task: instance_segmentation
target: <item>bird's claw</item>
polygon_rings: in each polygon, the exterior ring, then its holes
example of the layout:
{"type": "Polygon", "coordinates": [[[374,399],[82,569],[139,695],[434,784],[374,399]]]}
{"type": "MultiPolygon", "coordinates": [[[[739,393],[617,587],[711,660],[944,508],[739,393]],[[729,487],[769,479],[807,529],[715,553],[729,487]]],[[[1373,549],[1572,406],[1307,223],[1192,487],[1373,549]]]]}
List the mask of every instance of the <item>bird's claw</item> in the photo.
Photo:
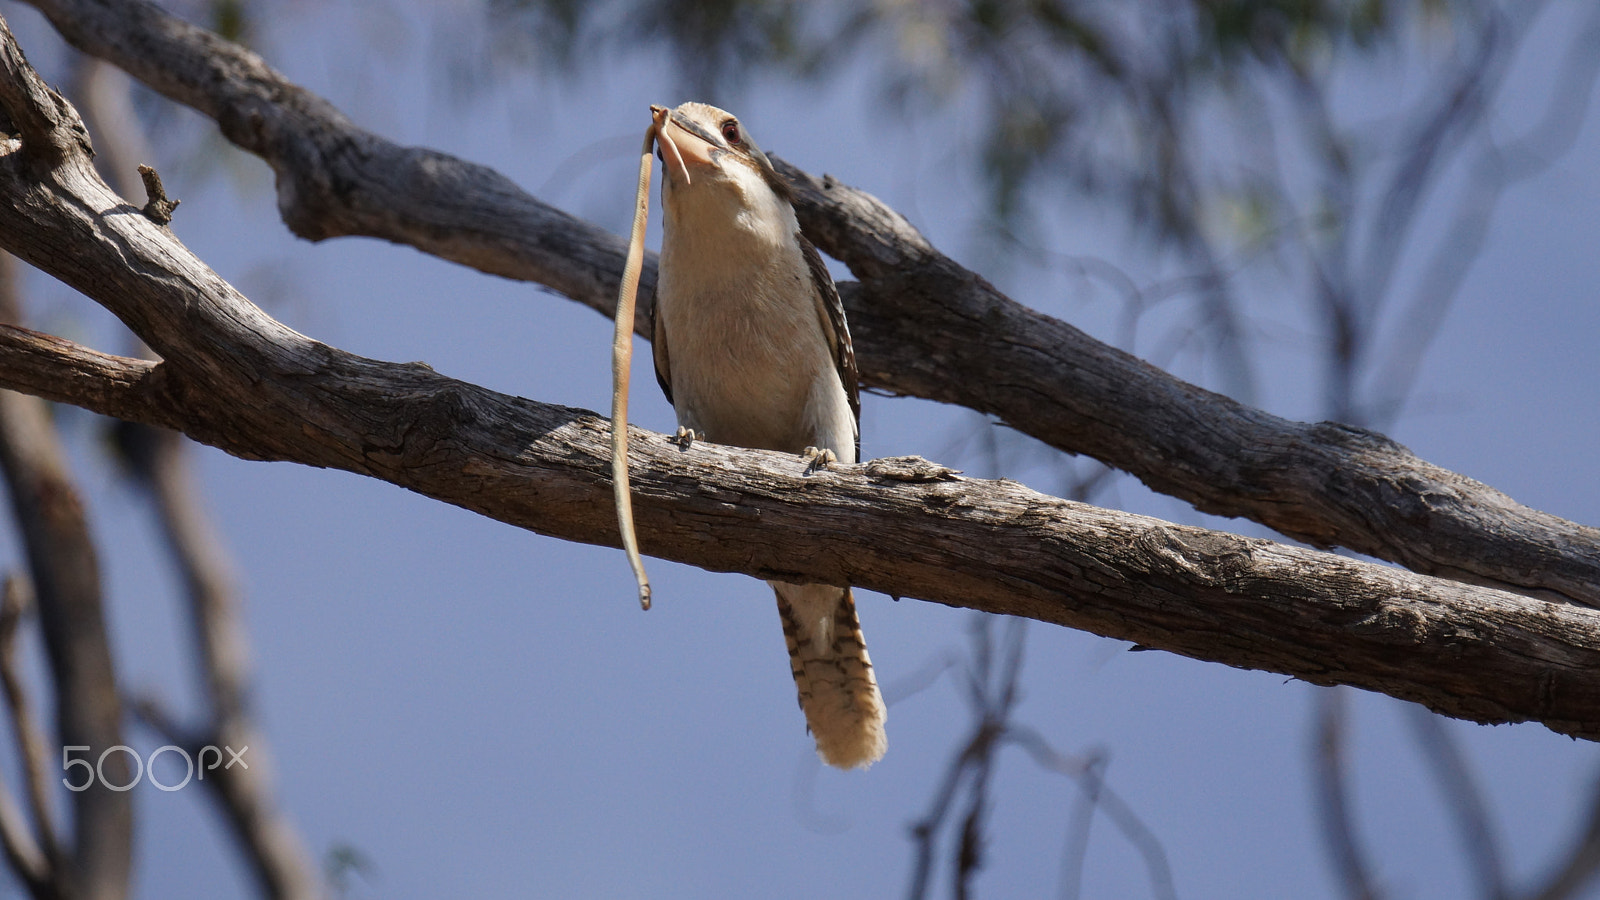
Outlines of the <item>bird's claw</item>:
{"type": "Polygon", "coordinates": [[[826,448],[808,447],[801,454],[808,462],[804,473],[808,475],[829,467],[838,461],[836,454],[831,450],[826,448]]]}
{"type": "Polygon", "coordinates": [[[672,440],[683,451],[688,451],[697,440],[704,440],[703,436],[691,428],[679,426],[672,440]]]}

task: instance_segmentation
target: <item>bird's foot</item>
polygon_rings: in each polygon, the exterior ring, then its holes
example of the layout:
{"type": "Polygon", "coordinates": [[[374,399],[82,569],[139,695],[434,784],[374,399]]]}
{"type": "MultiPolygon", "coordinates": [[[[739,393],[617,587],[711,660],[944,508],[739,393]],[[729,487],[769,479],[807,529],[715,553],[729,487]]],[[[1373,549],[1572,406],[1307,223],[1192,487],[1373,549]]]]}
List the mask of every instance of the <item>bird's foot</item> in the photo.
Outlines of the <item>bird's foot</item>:
{"type": "Polygon", "coordinates": [[[808,447],[801,454],[807,461],[805,474],[810,475],[819,470],[827,468],[837,462],[838,458],[832,450],[826,448],[808,447]]]}
{"type": "Polygon", "coordinates": [[[705,437],[694,430],[695,429],[679,426],[672,440],[683,451],[688,451],[697,440],[703,440],[705,437]]]}

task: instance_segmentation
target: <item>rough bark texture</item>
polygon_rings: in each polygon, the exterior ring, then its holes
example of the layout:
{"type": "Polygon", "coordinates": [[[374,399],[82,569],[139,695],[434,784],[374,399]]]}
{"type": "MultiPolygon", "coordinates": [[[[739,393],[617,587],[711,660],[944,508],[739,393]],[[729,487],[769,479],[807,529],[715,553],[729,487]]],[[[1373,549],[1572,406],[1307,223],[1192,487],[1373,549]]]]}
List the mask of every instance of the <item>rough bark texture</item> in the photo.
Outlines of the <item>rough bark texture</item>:
{"type": "MultiPolygon", "coordinates": [[[[1342,546],[1435,575],[1600,606],[1600,531],[1533,510],[1474,480],[1428,464],[1383,436],[1331,423],[1307,424],[1284,420],[1188,384],[1009,298],[939,253],[904,219],[866,194],[775,161],[799,186],[797,210],[810,239],[849,266],[861,282],[842,285],[865,384],[885,390],[969,406],[1068,452],[1091,455],[1207,512],[1249,518],[1319,547],[1342,546]]],[[[280,212],[292,231],[311,240],[365,234],[397,242],[495,274],[539,282],[610,315],[624,250],[621,238],[539,202],[490,169],[429,150],[398,146],[356,127],[326,101],[287,81],[257,56],[138,0],[31,0],[75,46],[125,69],[152,88],[215,119],[229,140],[266,160],[276,172],[280,212]]],[[[638,318],[644,335],[655,277],[655,259],[646,259],[638,318]]]]}
{"type": "MultiPolygon", "coordinates": [[[[683,453],[664,436],[641,432],[632,443],[640,536],[648,553],[713,569],[784,580],[846,584],[1067,625],[1229,665],[1272,670],[1318,683],[1348,683],[1416,701],[1447,714],[1484,722],[1538,720],[1565,734],[1600,738],[1600,612],[1421,576],[1265,541],[1180,526],[1049,497],[1011,483],[966,479],[918,459],[880,460],[808,476],[799,457],[703,444],[683,453]]],[[[591,413],[510,397],[439,375],[424,365],[383,363],[344,353],[294,332],[257,309],[160,227],[105,187],[80,150],[41,175],[14,139],[0,142],[0,244],[106,305],[164,358],[160,363],[112,357],[13,327],[0,328],[0,383],[140,422],[167,426],[246,458],[289,460],[365,474],[554,537],[614,546],[607,424],[591,413]]]]}
{"type": "MultiPolygon", "coordinates": [[[[917,458],[879,460],[807,476],[801,458],[703,443],[684,454],[665,436],[641,432],[632,446],[641,537],[652,555],[764,578],[851,583],[894,594],[1053,622],[1229,665],[1272,670],[1321,684],[1350,683],[1419,702],[1446,714],[1488,723],[1536,719],[1573,736],[1600,738],[1600,687],[1590,675],[1600,661],[1600,613],[1354,561],[1311,550],[1180,526],[1049,497],[1012,483],[966,479],[917,458]]],[[[269,346],[260,337],[229,354],[299,360],[277,371],[242,369],[198,392],[172,364],[99,357],[93,370],[124,368],[118,400],[103,409],[154,423],[188,421],[194,436],[251,458],[285,459],[367,474],[553,537],[616,546],[615,524],[609,507],[608,425],[594,414],[505,396],[441,376],[419,365],[377,363],[306,341],[300,348],[269,346]]],[[[0,383],[10,383],[15,367],[57,373],[52,399],[77,402],[105,394],[78,390],[83,348],[44,369],[32,334],[0,327],[0,383]]]]}
{"type": "Polygon", "coordinates": [[[820,246],[846,263],[861,280],[845,298],[857,344],[862,375],[869,383],[986,412],[1055,447],[1085,454],[1137,476],[1154,490],[1181,498],[1210,514],[1249,518],[1318,547],[1341,546],[1430,574],[1600,606],[1600,531],[1524,506],[1489,486],[1426,462],[1381,434],[1332,422],[1310,424],[1286,420],[1192,385],[1064,323],[1024,307],[933,249],[904,219],[869,195],[777,162],[797,187],[802,225],[820,246]]]}
{"type": "MultiPolygon", "coordinates": [[[[536,200],[495,170],[428,149],[399,146],[357,127],[327,101],[287,81],[252,52],[172,16],[152,3],[93,2],[36,5],[70,42],[94,56],[111,62],[165,95],[214,119],[230,141],[267,161],[275,172],[280,210],[291,231],[312,241],[344,235],[368,235],[415,246],[438,256],[494,274],[540,282],[608,312],[613,308],[626,243],[622,238],[536,200]]],[[[652,259],[640,290],[645,297],[653,294],[655,268],[652,259]]]]}

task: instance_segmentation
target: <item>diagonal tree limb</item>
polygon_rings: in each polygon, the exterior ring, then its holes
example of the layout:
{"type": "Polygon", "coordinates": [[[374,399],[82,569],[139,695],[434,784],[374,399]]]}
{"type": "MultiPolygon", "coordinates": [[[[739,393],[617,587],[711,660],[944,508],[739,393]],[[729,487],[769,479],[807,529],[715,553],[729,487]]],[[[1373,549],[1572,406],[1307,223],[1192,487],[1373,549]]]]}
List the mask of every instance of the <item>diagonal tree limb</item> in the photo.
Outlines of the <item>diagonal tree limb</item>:
{"type": "MultiPolygon", "coordinates": [[[[427,149],[399,146],[358,127],[325,100],[285,80],[249,50],[181,20],[151,3],[73,3],[37,6],[81,50],[118,66],[163,94],[214,119],[231,142],[269,162],[277,178],[279,209],[292,232],[311,241],[346,235],[367,235],[416,246],[430,253],[493,274],[542,283],[611,315],[626,246],[621,238],[534,199],[496,171],[427,149]]],[[[655,268],[652,256],[642,281],[641,297],[653,296],[655,268]]]]}
{"type": "MultiPolygon", "coordinates": [[[[631,443],[639,521],[646,550],[659,557],[767,578],[844,584],[1060,624],[1228,665],[1276,671],[1319,684],[1346,683],[1422,703],[1446,714],[1483,722],[1538,721],[1561,733],[1600,740],[1600,612],[1446,581],[1312,551],[1072,503],[1010,483],[966,479],[917,458],[872,461],[806,476],[804,463],[792,456],[706,444],[685,453],[663,435],[641,432],[631,443]]],[[[16,328],[0,327],[0,383],[138,421],[169,426],[244,458],[292,461],[374,477],[536,532],[569,540],[616,546],[618,533],[610,509],[608,425],[592,413],[507,396],[439,375],[423,364],[390,364],[348,354],[298,334],[266,315],[102,182],[83,153],[74,153],[40,180],[12,142],[0,145],[0,244],[103,304],[163,357],[159,364],[107,356],[16,328]]]]}
{"type": "Polygon", "coordinates": [[[1288,421],[1192,385],[1068,325],[1024,307],[933,249],[898,215],[871,196],[828,179],[820,180],[777,161],[797,186],[802,224],[819,245],[843,259],[862,279],[858,286],[842,286],[858,343],[890,352],[858,354],[863,378],[905,393],[956,403],[997,417],[1055,447],[1089,455],[1141,478],[1151,489],[1187,500],[1206,513],[1252,519],[1317,547],[1341,546],[1405,565],[1415,571],[1600,606],[1600,530],[1528,508],[1486,485],[1428,463],[1380,434],[1331,422],[1311,424],[1288,421]]]}
{"type": "MultiPolygon", "coordinates": [[[[881,460],[806,477],[801,463],[782,454],[707,445],[685,455],[664,436],[644,433],[633,444],[642,519],[652,554],[710,568],[767,577],[824,579],[1077,627],[1236,666],[1270,669],[1320,683],[1351,683],[1425,703],[1444,712],[1489,722],[1540,718],[1559,732],[1600,738],[1600,691],[1588,674],[1600,661],[1600,613],[1442,581],[1313,551],[1180,526],[1051,498],[1010,483],[961,479],[919,460],[881,460]],[[856,537],[865,526],[879,537],[869,546],[856,537]]],[[[197,437],[249,458],[289,460],[373,476],[541,533],[615,546],[615,523],[605,513],[608,461],[606,422],[593,414],[500,395],[411,364],[380,364],[309,342],[301,347],[198,344],[248,367],[198,388],[172,365],[101,356],[77,347],[49,367],[33,333],[0,327],[0,383],[9,384],[20,366],[33,387],[63,402],[112,395],[117,413],[144,421],[183,424],[197,437]],[[82,372],[121,370],[113,388],[84,392],[82,372]],[[277,371],[253,358],[262,353],[300,358],[303,364],[277,371]]],[[[130,268],[122,289],[146,277],[130,268]]],[[[105,275],[121,264],[108,254],[105,275]]]]}
{"type": "MultiPolygon", "coordinates": [[[[864,381],[880,389],[969,406],[1068,452],[1089,454],[1209,513],[1249,518],[1319,547],[1343,546],[1427,573],[1600,606],[1600,531],[1531,509],[1478,482],[1427,463],[1381,435],[1329,423],[1305,424],[1285,420],[1189,385],[1058,320],[1030,311],[939,253],[899,215],[864,193],[778,163],[799,185],[797,208],[808,236],[862,279],[840,287],[850,312],[864,381]]],[[[289,82],[251,52],[173,17],[143,0],[31,0],[74,46],[123,68],[162,94],[214,118],[230,141],[268,161],[277,175],[280,212],[292,231],[311,240],[362,234],[397,242],[495,274],[537,281],[610,316],[624,249],[621,238],[539,202],[488,168],[425,149],[401,147],[356,127],[326,101],[289,82]]],[[[654,287],[654,260],[643,272],[644,296],[654,287]]]]}

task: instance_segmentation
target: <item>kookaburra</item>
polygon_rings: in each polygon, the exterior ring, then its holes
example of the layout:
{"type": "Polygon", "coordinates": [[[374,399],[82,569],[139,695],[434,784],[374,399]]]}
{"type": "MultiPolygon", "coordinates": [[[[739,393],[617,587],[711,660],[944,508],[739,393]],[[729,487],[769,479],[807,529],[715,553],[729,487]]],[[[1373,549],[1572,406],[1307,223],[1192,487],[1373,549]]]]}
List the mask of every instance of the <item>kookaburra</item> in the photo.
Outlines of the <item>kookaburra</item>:
{"type": "MultiPolygon", "coordinates": [[[[669,112],[656,106],[658,153],[663,159],[664,230],[654,311],[653,348],[657,378],[675,410],[681,438],[805,454],[815,462],[856,462],[859,448],[859,406],[856,363],[839,295],[816,248],[800,233],[788,185],[732,114],[703,103],[686,103],[669,112]]],[[[801,706],[822,760],[841,769],[866,766],[882,757],[886,748],[885,709],[861,633],[850,587],[769,582],[775,592],[801,706]]]]}

